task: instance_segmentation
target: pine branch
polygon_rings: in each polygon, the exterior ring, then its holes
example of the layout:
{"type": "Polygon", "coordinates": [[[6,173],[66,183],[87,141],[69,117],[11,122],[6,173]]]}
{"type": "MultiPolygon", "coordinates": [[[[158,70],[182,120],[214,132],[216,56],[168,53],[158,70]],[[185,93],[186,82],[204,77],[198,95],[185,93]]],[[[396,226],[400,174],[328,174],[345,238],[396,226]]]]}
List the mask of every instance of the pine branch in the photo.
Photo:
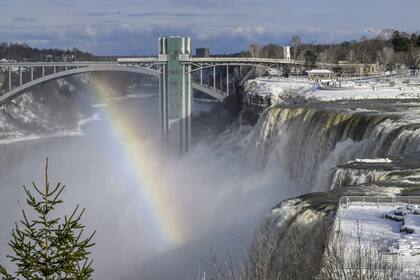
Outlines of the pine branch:
{"type": "Polygon", "coordinates": [[[15,280],[16,278],[9,274],[6,269],[2,266],[0,264],[0,274],[2,278],[2,280],[15,280]]]}

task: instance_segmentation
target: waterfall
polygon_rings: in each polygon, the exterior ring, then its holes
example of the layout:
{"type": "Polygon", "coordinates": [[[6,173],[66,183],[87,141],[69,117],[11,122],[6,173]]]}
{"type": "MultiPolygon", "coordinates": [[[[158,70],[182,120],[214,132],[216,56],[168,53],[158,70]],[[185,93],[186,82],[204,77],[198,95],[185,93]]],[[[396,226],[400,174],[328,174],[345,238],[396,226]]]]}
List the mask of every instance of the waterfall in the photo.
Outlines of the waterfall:
{"type": "Polygon", "coordinates": [[[346,186],[350,186],[373,183],[380,181],[390,180],[395,179],[399,179],[399,176],[393,174],[392,170],[385,170],[377,169],[369,170],[371,169],[351,168],[346,168],[338,167],[334,169],[332,177],[331,189],[336,189],[341,188],[346,186]]]}
{"type": "MultiPolygon", "coordinates": [[[[264,112],[257,125],[257,159],[260,165],[276,165],[287,171],[296,182],[307,192],[328,190],[331,184],[333,168],[357,158],[363,158],[386,157],[414,152],[420,150],[420,124],[404,118],[403,114],[394,111],[352,110],[332,104],[326,105],[313,104],[311,105],[302,105],[284,106],[271,108],[264,112]]],[[[344,182],[352,184],[371,181],[380,176],[385,176],[385,174],[364,174],[364,179],[354,179],[361,175],[360,171],[354,171],[353,179],[347,177],[340,179],[344,182]]],[[[335,172],[334,176],[344,177],[340,172],[335,172]]]]}

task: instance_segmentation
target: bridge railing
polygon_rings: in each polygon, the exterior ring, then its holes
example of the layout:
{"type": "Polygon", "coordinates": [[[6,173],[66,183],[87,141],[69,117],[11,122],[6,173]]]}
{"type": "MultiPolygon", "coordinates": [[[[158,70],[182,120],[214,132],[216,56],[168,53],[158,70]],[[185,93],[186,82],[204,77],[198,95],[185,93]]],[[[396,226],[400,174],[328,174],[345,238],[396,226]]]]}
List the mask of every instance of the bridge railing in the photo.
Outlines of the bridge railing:
{"type": "Polygon", "coordinates": [[[394,197],[380,196],[342,196],[339,201],[339,208],[342,207],[346,208],[352,205],[364,206],[370,205],[368,206],[376,205],[377,207],[384,206],[394,206],[392,207],[401,206],[420,205],[420,196],[398,196],[394,197]]]}
{"type": "Polygon", "coordinates": [[[262,58],[242,57],[203,57],[205,58],[199,57],[191,57],[188,59],[180,60],[183,62],[209,63],[240,63],[244,62],[253,63],[260,63],[281,64],[303,64],[303,62],[301,61],[296,60],[280,59],[262,58]]]}
{"type": "Polygon", "coordinates": [[[0,68],[13,67],[28,67],[26,68],[33,67],[67,67],[85,66],[98,65],[113,65],[117,64],[116,62],[104,61],[78,61],[76,62],[17,62],[9,63],[11,62],[0,63],[0,68]]]}

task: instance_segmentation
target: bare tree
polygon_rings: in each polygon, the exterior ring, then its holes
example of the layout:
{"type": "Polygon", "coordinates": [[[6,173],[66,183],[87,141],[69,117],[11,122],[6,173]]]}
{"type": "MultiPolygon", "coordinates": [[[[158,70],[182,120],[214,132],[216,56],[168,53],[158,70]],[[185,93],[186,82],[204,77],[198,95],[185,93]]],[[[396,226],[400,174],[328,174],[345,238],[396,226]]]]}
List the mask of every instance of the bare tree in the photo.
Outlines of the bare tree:
{"type": "Polygon", "coordinates": [[[260,57],[261,49],[262,48],[259,44],[255,43],[254,43],[249,46],[249,52],[252,58],[253,57],[260,57]]]}
{"type": "Polygon", "coordinates": [[[352,63],[354,63],[356,60],[356,54],[354,50],[352,49],[351,48],[348,52],[347,56],[347,60],[352,63]]]}
{"type": "Polygon", "coordinates": [[[251,244],[247,250],[244,264],[238,267],[234,265],[232,253],[223,259],[216,256],[212,259],[213,265],[213,279],[222,280],[278,280],[301,279],[312,279],[319,273],[323,248],[323,240],[326,238],[313,239],[313,232],[305,230],[299,226],[291,228],[287,235],[282,234],[279,229],[272,225],[266,224],[258,229],[251,244]]]}
{"type": "Polygon", "coordinates": [[[389,71],[393,70],[395,65],[395,54],[394,50],[390,47],[383,47],[381,51],[380,51],[378,55],[379,61],[382,65],[382,70],[389,71]]]}
{"type": "Polygon", "coordinates": [[[332,233],[324,252],[321,271],[317,278],[320,280],[340,280],[344,279],[353,280],[386,280],[409,279],[417,279],[418,271],[405,271],[402,263],[392,258],[381,250],[382,238],[375,241],[367,241],[363,236],[363,229],[360,222],[356,220],[356,225],[354,230],[355,234],[355,238],[349,238],[343,235],[341,231],[336,231],[332,233]]]}
{"type": "Polygon", "coordinates": [[[291,40],[291,44],[292,48],[293,56],[294,59],[297,59],[300,53],[300,49],[302,44],[302,40],[301,39],[298,35],[294,35],[291,40]]]}
{"type": "Polygon", "coordinates": [[[378,39],[382,40],[387,41],[391,40],[392,36],[395,31],[394,29],[385,29],[381,31],[378,36],[378,39]]]}
{"type": "Polygon", "coordinates": [[[419,279],[420,275],[418,270],[404,270],[401,262],[396,261],[380,250],[379,242],[366,242],[362,235],[363,230],[361,224],[357,222],[355,240],[349,240],[340,232],[330,232],[331,228],[328,223],[317,224],[318,234],[302,225],[289,225],[287,233],[279,231],[277,227],[267,224],[260,228],[256,233],[253,241],[246,251],[245,262],[237,267],[231,253],[224,259],[216,256],[212,259],[213,267],[213,279],[220,280],[288,280],[292,279],[307,280],[375,280],[419,279]]]}

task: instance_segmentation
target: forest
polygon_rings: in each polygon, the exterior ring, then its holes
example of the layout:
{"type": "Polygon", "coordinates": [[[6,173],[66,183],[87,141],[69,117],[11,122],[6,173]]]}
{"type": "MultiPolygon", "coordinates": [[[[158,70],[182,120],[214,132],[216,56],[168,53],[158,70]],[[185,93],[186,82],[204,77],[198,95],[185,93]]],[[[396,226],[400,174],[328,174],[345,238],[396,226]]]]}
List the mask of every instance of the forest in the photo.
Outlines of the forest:
{"type": "MultiPolygon", "coordinates": [[[[297,35],[293,36],[290,41],[292,59],[304,60],[309,67],[314,66],[316,62],[325,63],[337,63],[341,61],[345,61],[351,63],[360,63],[364,64],[377,63],[381,65],[382,70],[387,71],[393,70],[402,66],[412,69],[420,69],[420,33],[415,33],[409,34],[405,32],[389,29],[387,29],[380,32],[377,36],[369,38],[364,36],[358,40],[346,41],[338,43],[320,44],[306,43],[297,35]]],[[[244,51],[238,55],[244,56],[274,58],[283,58],[283,46],[278,44],[270,44],[262,46],[256,43],[250,45],[247,51],[244,51]]]]}

